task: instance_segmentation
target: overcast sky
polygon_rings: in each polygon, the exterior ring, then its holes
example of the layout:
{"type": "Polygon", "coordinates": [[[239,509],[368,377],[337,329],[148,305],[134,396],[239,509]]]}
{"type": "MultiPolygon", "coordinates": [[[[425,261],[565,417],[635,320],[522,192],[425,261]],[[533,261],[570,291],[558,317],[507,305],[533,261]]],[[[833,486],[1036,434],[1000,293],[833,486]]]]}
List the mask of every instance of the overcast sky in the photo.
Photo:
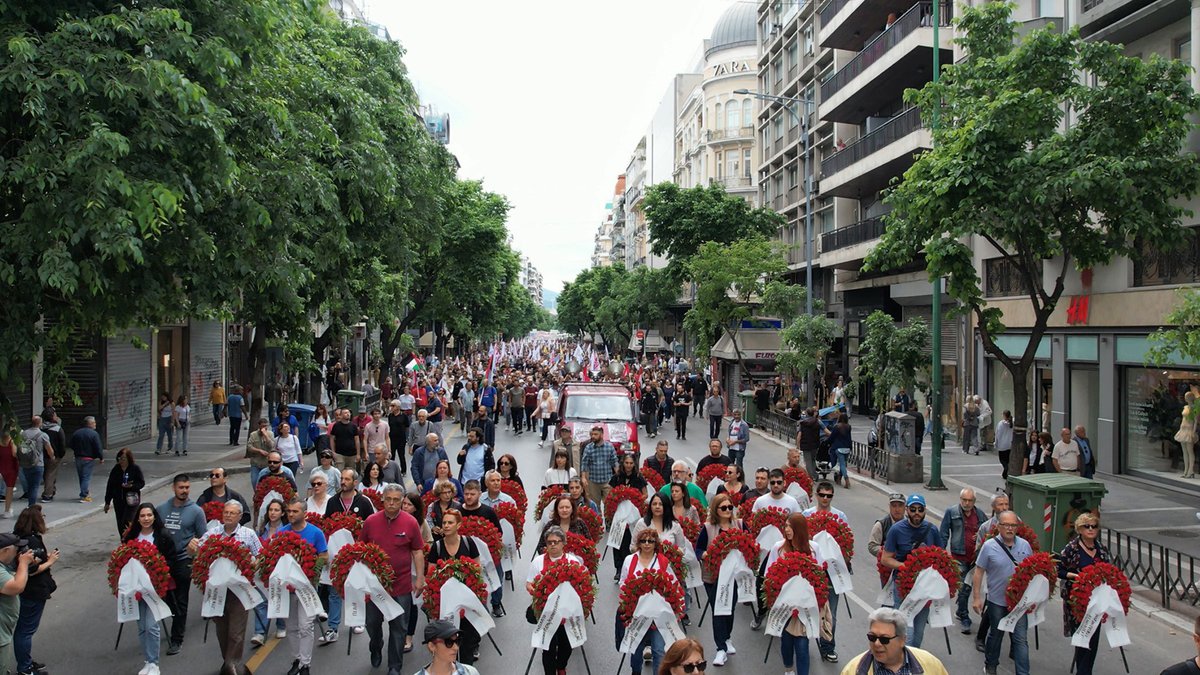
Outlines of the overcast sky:
{"type": "Polygon", "coordinates": [[[717,19],[734,0],[609,0],[605,2],[567,2],[544,0],[413,2],[409,0],[367,0],[365,10],[370,20],[384,24],[407,51],[404,59],[423,101],[450,115],[450,147],[461,163],[460,177],[482,179],[486,188],[507,196],[513,205],[508,226],[516,247],[529,256],[545,277],[544,287],[557,291],[590,263],[595,231],[602,220],[615,183],[675,73],[690,71],[717,19]]]}

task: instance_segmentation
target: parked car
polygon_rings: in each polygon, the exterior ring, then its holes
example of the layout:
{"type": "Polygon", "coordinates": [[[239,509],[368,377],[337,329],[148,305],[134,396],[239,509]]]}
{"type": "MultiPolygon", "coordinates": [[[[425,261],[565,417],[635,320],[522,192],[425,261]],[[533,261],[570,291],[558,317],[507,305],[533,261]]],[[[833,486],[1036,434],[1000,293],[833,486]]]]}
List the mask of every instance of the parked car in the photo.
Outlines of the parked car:
{"type": "Polygon", "coordinates": [[[640,464],[640,449],[637,420],[637,403],[628,389],[619,384],[573,382],[563,385],[559,401],[559,416],[561,426],[570,430],[574,440],[587,443],[592,427],[599,425],[604,429],[604,438],[612,444],[619,455],[632,454],[640,464]]]}

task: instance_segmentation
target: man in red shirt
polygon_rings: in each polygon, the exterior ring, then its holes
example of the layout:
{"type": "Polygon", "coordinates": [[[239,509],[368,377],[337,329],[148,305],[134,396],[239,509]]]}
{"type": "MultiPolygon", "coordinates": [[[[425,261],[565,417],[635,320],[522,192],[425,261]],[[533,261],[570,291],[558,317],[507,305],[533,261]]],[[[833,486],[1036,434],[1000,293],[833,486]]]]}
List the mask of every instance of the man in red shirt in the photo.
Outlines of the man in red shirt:
{"type": "Polygon", "coordinates": [[[531,379],[527,380],[524,387],[525,421],[525,427],[527,431],[533,431],[538,409],[538,388],[531,379]]]}
{"type": "MultiPolygon", "coordinates": [[[[404,645],[410,613],[413,609],[412,595],[421,593],[425,585],[425,569],[424,544],[417,520],[400,508],[405,495],[401,486],[389,485],[383,491],[384,510],[372,514],[364,521],[361,540],[381,546],[394,570],[394,580],[390,592],[403,609],[403,613],[388,623],[388,675],[400,675],[403,668],[404,645]]],[[[382,662],[383,634],[383,616],[373,603],[367,603],[367,627],[371,666],[378,669],[382,662]]]]}
{"type": "Polygon", "coordinates": [[[963,634],[970,634],[972,624],[967,603],[964,599],[970,596],[969,590],[972,579],[971,575],[974,567],[976,552],[976,536],[985,519],[985,513],[976,506],[976,495],[972,489],[967,488],[960,491],[960,504],[947,509],[943,517],[940,530],[943,541],[947,544],[952,555],[958,563],[961,571],[964,588],[960,589],[956,612],[963,634]]]}

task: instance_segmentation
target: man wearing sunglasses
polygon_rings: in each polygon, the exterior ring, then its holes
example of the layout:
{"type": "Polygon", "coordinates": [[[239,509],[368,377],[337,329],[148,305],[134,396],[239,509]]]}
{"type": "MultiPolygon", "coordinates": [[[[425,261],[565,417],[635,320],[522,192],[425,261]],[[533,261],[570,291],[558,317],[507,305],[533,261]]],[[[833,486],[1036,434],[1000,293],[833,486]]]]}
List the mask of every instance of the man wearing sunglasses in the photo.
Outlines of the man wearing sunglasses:
{"type": "MultiPolygon", "coordinates": [[[[1000,651],[1004,634],[997,625],[1009,613],[1005,601],[1008,580],[1015,571],[1016,565],[1033,553],[1031,546],[1026,540],[1015,535],[1021,522],[1013,511],[1005,511],[998,516],[999,536],[985,541],[975,562],[973,578],[972,608],[981,615],[986,612],[990,618],[991,629],[986,637],[985,672],[990,675],[997,673],[1000,651]],[[985,572],[987,577],[987,602],[983,596],[981,590],[985,572]]],[[[1016,675],[1029,675],[1029,654],[1027,638],[1027,617],[1021,617],[1011,634],[1012,647],[1011,653],[1015,663],[1016,675]]]]}
{"type": "MultiPolygon", "coordinates": [[[[832,482],[827,480],[821,480],[816,487],[817,504],[804,510],[803,514],[806,518],[819,511],[829,513],[841,520],[848,528],[850,524],[845,513],[831,505],[834,494],[834,486],[832,482]]],[[[828,641],[818,636],[818,648],[823,662],[838,663],[838,655],[836,651],[837,610],[840,597],[830,585],[828,596],[832,620],[830,632],[831,636],[828,641]]],[[[852,561],[847,559],[847,565],[852,565],[852,561]]]]}
{"type": "Polygon", "coordinates": [[[789,514],[802,512],[800,505],[795,498],[785,493],[785,484],[783,471],[779,469],[772,469],[768,475],[768,481],[769,493],[755,500],[752,511],[757,511],[770,506],[787,510],[789,514]]]}
{"type": "MultiPolygon", "coordinates": [[[[942,538],[937,528],[925,521],[926,509],[926,501],[921,494],[911,494],[906,501],[906,519],[895,525],[888,531],[881,559],[882,564],[894,572],[899,569],[912,551],[920,546],[931,545],[940,548],[945,547],[942,538]]],[[[924,629],[929,617],[929,607],[925,606],[913,619],[911,633],[907,641],[912,647],[919,647],[922,641],[924,629]]],[[[894,606],[899,607],[903,599],[899,596],[899,592],[894,587],[893,594],[894,606]]]]}
{"type": "Polygon", "coordinates": [[[206,504],[214,501],[224,504],[230,501],[236,501],[241,505],[242,511],[240,518],[240,524],[245,525],[251,521],[250,508],[247,501],[238,493],[227,486],[227,477],[225,469],[221,467],[215,467],[209,473],[210,486],[204,490],[195,503],[202,508],[206,504]]]}
{"type": "Polygon", "coordinates": [[[906,616],[898,610],[885,607],[876,610],[869,615],[868,648],[866,652],[850,660],[840,673],[844,675],[898,673],[922,673],[926,675],[948,675],[948,671],[938,658],[928,651],[908,645],[908,622],[906,616]]]}

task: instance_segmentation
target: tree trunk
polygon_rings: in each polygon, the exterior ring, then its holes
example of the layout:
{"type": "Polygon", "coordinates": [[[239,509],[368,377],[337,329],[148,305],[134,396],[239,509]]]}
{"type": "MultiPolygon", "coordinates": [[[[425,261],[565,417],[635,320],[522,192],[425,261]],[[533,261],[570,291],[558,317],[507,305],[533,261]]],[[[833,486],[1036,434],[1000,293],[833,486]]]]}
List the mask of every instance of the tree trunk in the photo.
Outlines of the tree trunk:
{"type": "MultiPolygon", "coordinates": [[[[1028,416],[1028,404],[1029,398],[1028,375],[1033,362],[1022,361],[1015,364],[1015,370],[1020,372],[1011,372],[1014,383],[1014,417],[1013,442],[1009,460],[1008,473],[1010,478],[1022,475],[1023,463],[1028,454],[1028,447],[1027,443],[1029,423],[1028,416]]],[[[1002,411],[993,410],[993,420],[1001,415],[1002,411]]]]}

